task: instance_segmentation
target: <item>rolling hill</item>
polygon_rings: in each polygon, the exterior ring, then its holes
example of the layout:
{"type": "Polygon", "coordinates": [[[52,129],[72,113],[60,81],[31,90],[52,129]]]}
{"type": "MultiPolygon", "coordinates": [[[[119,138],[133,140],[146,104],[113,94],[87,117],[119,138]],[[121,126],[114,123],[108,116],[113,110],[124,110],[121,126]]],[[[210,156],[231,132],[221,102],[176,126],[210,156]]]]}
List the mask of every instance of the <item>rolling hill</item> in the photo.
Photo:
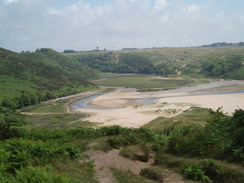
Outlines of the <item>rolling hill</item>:
{"type": "Polygon", "coordinates": [[[57,96],[61,96],[73,93],[83,89],[90,86],[90,83],[86,79],[97,76],[97,72],[90,68],[70,59],[51,49],[44,48],[36,50],[36,52],[27,52],[17,53],[1,48],[0,49],[0,91],[1,97],[10,97],[17,96],[24,92],[50,91],[57,96]]]}
{"type": "Polygon", "coordinates": [[[86,65],[104,72],[125,73],[132,73],[155,74],[165,76],[180,76],[185,75],[197,78],[213,78],[236,79],[244,79],[244,70],[243,66],[244,60],[244,46],[220,46],[218,47],[199,47],[177,48],[167,48],[132,50],[110,51],[83,52],[77,53],[66,53],[65,55],[86,65]]]}

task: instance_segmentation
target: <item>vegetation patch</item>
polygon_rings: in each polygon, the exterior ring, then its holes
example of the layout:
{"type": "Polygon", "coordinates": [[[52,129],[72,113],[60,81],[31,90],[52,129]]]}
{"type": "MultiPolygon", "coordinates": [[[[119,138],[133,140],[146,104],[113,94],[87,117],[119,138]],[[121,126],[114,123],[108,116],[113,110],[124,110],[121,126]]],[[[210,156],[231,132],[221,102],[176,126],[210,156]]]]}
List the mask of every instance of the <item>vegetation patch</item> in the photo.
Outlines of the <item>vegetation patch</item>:
{"type": "Polygon", "coordinates": [[[155,181],[160,182],[164,182],[164,179],[171,175],[173,173],[166,170],[163,168],[155,166],[152,167],[148,168],[146,168],[141,170],[140,175],[144,176],[155,181]]]}
{"type": "Polygon", "coordinates": [[[39,113],[41,114],[26,115],[25,117],[26,121],[30,126],[39,127],[59,128],[64,128],[64,127],[68,128],[73,126],[77,126],[76,127],[84,125],[85,126],[83,127],[91,125],[90,126],[96,125],[92,123],[88,124],[87,122],[81,123],[83,122],[77,122],[77,124],[73,123],[74,124],[70,124],[71,122],[79,120],[84,117],[86,116],[82,114],[63,113],[57,114],[45,114],[39,113]]]}
{"type": "Polygon", "coordinates": [[[150,147],[144,144],[143,145],[139,145],[127,146],[121,149],[120,154],[121,155],[127,158],[134,160],[138,160],[143,162],[147,162],[151,156],[150,153],[150,147]]]}
{"type": "Polygon", "coordinates": [[[118,182],[119,183],[133,183],[137,182],[144,183],[155,183],[155,181],[149,180],[139,175],[136,175],[129,171],[123,171],[115,168],[111,168],[112,171],[114,176],[118,182]]]}
{"type": "Polygon", "coordinates": [[[236,170],[230,169],[223,167],[219,166],[214,160],[204,159],[206,160],[201,161],[198,163],[191,163],[189,164],[181,170],[182,174],[187,178],[192,180],[204,182],[221,182],[240,183],[244,180],[243,177],[243,172],[236,170]]]}
{"type": "MultiPolygon", "coordinates": [[[[209,77],[211,78],[240,79],[244,79],[243,60],[243,46],[238,46],[234,47],[228,46],[222,47],[205,47],[183,48],[150,49],[146,50],[137,50],[105,52],[86,52],[74,54],[69,57],[91,67],[99,70],[103,72],[124,73],[154,74],[164,76],[188,76],[196,78],[205,78],[209,77]]],[[[187,84],[183,79],[181,85],[187,84]]]]}
{"type": "Polygon", "coordinates": [[[207,109],[197,107],[193,107],[176,116],[169,118],[161,117],[157,118],[154,120],[143,126],[143,127],[147,128],[161,132],[166,135],[169,135],[179,130],[185,126],[199,126],[206,125],[209,118],[210,118],[209,114],[209,110],[207,109]]]}
{"type": "Polygon", "coordinates": [[[168,80],[156,79],[155,80],[155,75],[136,74],[130,75],[124,75],[120,74],[120,75],[111,76],[111,74],[108,74],[108,79],[106,80],[98,80],[92,81],[94,84],[104,86],[111,86],[124,87],[137,88],[141,89],[138,91],[155,91],[173,89],[184,86],[196,85],[197,84],[209,82],[210,81],[204,80],[195,80],[191,78],[186,78],[182,79],[174,78],[168,80]]]}

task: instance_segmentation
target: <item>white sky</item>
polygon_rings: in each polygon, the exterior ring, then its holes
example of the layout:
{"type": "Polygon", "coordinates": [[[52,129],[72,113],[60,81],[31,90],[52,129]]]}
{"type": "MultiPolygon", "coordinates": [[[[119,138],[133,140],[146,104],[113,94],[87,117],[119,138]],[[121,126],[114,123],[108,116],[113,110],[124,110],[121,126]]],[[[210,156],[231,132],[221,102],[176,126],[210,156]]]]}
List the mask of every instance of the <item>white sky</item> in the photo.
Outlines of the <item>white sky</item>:
{"type": "Polygon", "coordinates": [[[67,49],[73,49],[78,51],[85,50],[91,50],[97,47],[101,49],[114,50],[124,48],[174,47],[189,46],[198,46],[215,42],[239,42],[244,41],[244,0],[0,0],[0,47],[16,51],[33,51],[37,48],[47,47],[60,51],[67,49]]]}

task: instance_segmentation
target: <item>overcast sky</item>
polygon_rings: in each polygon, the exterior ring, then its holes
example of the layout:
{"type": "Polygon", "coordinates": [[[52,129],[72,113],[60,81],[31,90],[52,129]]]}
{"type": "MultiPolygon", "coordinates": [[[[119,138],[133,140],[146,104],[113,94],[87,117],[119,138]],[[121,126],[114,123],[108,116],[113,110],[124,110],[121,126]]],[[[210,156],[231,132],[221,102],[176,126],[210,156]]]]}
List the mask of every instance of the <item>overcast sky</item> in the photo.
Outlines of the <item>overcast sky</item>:
{"type": "Polygon", "coordinates": [[[62,51],[66,49],[73,49],[78,51],[85,50],[91,50],[97,47],[101,49],[114,50],[125,48],[176,47],[189,46],[198,46],[218,42],[239,42],[244,41],[244,0],[0,0],[0,47],[16,51],[33,51],[37,48],[52,48],[58,51],[62,51]]]}

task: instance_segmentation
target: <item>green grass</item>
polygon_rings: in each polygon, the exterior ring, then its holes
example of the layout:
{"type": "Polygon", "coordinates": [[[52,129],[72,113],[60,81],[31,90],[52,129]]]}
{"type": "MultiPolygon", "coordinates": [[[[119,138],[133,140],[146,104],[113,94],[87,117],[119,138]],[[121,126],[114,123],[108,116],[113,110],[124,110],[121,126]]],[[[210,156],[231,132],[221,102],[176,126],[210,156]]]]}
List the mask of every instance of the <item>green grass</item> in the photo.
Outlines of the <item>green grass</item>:
{"type": "Polygon", "coordinates": [[[41,52],[36,52],[16,53],[0,48],[0,102],[2,97],[8,97],[12,98],[18,96],[19,96],[23,93],[30,92],[34,93],[38,91],[43,92],[50,91],[53,95],[58,96],[65,96],[79,92],[86,88],[90,86],[86,79],[91,78],[97,76],[97,71],[96,71],[68,58],[53,50],[49,49],[45,49],[41,52]]]}
{"type": "Polygon", "coordinates": [[[86,121],[82,121],[80,120],[86,116],[84,114],[76,113],[68,113],[66,109],[70,102],[74,100],[76,98],[74,97],[75,98],[64,99],[60,99],[56,101],[50,100],[52,101],[43,102],[39,104],[22,108],[23,109],[19,110],[25,114],[25,119],[28,125],[35,127],[39,127],[58,128],[91,128],[95,127],[99,124],[86,121]]]}
{"type": "Polygon", "coordinates": [[[143,126],[143,127],[148,128],[153,130],[162,131],[166,132],[167,131],[170,133],[171,130],[182,128],[183,126],[192,125],[200,126],[204,126],[209,118],[209,114],[208,109],[201,108],[197,107],[194,107],[189,110],[182,113],[174,117],[168,118],[163,117],[159,117],[143,126]]]}
{"type": "Polygon", "coordinates": [[[15,97],[19,95],[21,91],[34,91],[37,87],[37,85],[33,83],[31,83],[27,81],[23,81],[13,77],[9,76],[7,76],[1,75],[0,80],[0,100],[5,97],[11,97],[9,98],[15,97]]]}
{"type": "Polygon", "coordinates": [[[71,123],[68,125],[74,128],[93,128],[98,126],[99,124],[100,123],[85,121],[76,121],[78,122],[71,123]]]}
{"type": "Polygon", "coordinates": [[[57,160],[52,162],[52,166],[53,166],[55,171],[60,174],[67,174],[70,179],[75,180],[76,183],[97,183],[99,182],[94,179],[94,173],[93,165],[92,161],[80,161],[80,163],[78,159],[73,160],[67,159],[57,159],[57,160]]]}
{"type": "Polygon", "coordinates": [[[55,102],[47,101],[49,102],[44,102],[36,105],[25,107],[21,109],[22,112],[39,113],[65,113],[66,111],[64,104],[59,102],[55,102]]]}
{"type": "Polygon", "coordinates": [[[79,138],[75,139],[72,143],[73,143],[82,149],[83,151],[91,149],[96,150],[98,150],[106,152],[112,149],[112,148],[108,142],[108,138],[110,138],[106,136],[104,137],[95,138],[89,139],[79,138]]]}
{"type": "Polygon", "coordinates": [[[94,84],[104,86],[108,86],[127,87],[138,88],[144,90],[165,90],[177,88],[185,86],[190,86],[198,84],[210,82],[206,80],[195,80],[191,78],[181,78],[183,79],[174,78],[165,80],[160,78],[159,76],[153,75],[133,74],[115,74],[107,73],[109,74],[104,74],[100,76],[109,78],[106,80],[96,80],[92,81],[94,84]]]}
{"type": "MultiPolygon", "coordinates": [[[[113,61],[116,62],[119,55],[123,53],[131,53],[140,55],[144,57],[149,58],[155,63],[157,63],[163,61],[169,61],[173,62],[177,60],[182,57],[184,57],[184,62],[190,63],[195,63],[207,58],[219,58],[226,54],[231,55],[243,55],[243,53],[244,47],[231,47],[227,46],[225,47],[188,47],[168,48],[150,49],[144,50],[146,49],[136,50],[124,50],[114,51],[112,52],[110,51],[92,52],[93,55],[105,54],[109,52],[113,53],[111,55],[113,61]]],[[[82,55],[88,55],[92,53],[90,52],[80,52],[82,53],[63,54],[67,56],[82,55]]]]}
{"type": "MultiPolygon", "coordinates": [[[[29,115],[25,115],[25,119],[26,119],[28,125],[36,127],[40,127],[57,128],[67,128],[72,126],[70,122],[75,121],[85,116],[82,114],[70,114],[64,113],[62,114],[39,114],[29,115]]],[[[82,126],[81,123],[80,126],[82,126]]],[[[86,125],[87,127],[87,124],[86,125]]]]}

